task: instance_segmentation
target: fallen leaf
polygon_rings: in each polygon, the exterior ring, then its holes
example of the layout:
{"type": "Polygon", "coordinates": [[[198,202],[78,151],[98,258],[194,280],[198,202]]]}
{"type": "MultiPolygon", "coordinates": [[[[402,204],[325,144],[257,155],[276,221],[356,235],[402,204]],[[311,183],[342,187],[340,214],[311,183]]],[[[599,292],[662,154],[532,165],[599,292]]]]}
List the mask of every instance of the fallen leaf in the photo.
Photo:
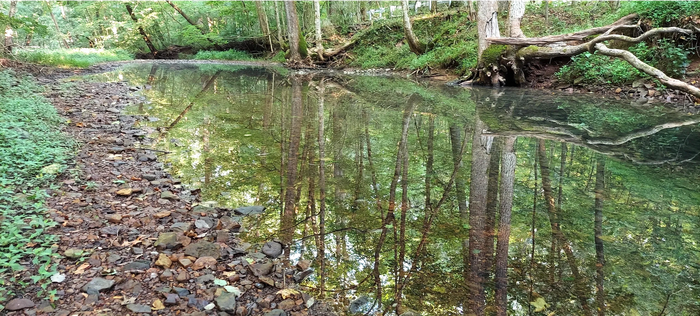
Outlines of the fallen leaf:
{"type": "Polygon", "coordinates": [[[152,306],[152,310],[161,310],[165,308],[165,307],[163,303],[160,299],[157,299],[153,302],[152,306]]]}
{"type": "Polygon", "coordinates": [[[74,274],[82,274],[84,273],[86,269],[90,267],[90,264],[86,262],[86,263],[81,264],[73,273],[74,274]]]}
{"type": "Polygon", "coordinates": [[[74,124],[76,125],[74,126],[79,127],[85,127],[85,124],[83,122],[79,122],[74,124]]]}
{"type": "Polygon", "coordinates": [[[535,311],[536,312],[540,312],[546,310],[549,306],[544,299],[545,298],[540,297],[535,300],[535,301],[529,303],[536,308],[535,311]]]}
{"type": "Polygon", "coordinates": [[[116,194],[122,196],[128,196],[132,194],[133,190],[130,188],[126,188],[128,189],[122,189],[117,191],[116,194]]]}
{"type": "Polygon", "coordinates": [[[276,294],[278,294],[282,296],[282,299],[286,299],[290,297],[292,297],[296,295],[300,295],[301,293],[298,291],[294,289],[286,288],[288,289],[283,289],[277,292],[276,294]]]}

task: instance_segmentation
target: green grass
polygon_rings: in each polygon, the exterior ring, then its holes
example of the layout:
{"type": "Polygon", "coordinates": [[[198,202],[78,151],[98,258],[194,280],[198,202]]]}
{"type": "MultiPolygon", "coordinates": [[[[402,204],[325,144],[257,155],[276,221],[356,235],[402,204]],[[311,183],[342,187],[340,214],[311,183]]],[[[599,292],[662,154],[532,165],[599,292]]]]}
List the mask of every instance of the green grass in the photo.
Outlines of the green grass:
{"type": "Polygon", "coordinates": [[[26,62],[58,67],[69,67],[86,68],[98,63],[114,61],[132,60],[134,56],[122,49],[112,49],[110,50],[100,49],[80,48],[78,49],[35,49],[18,50],[15,55],[18,60],[26,62]]]}
{"type": "Polygon", "coordinates": [[[74,143],[61,133],[62,119],[56,112],[53,106],[40,96],[40,89],[30,78],[17,76],[12,70],[0,71],[0,232],[0,305],[5,300],[11,298],[27,284],[28,280],[17,277],[16,271],[36,269],[37,273],[31,276],[31,282],[41,282],[44,289],[48,283],[44,281],[56,271],[51,259],[56,256],[52,246],[57,240],[55,236],[48,234],[47,230],[56,224],[46,217],[45,199],[48,195],[45,190],[65,168],[67,161],[71,158],[74,143]]]}
{"type": "Polygon", "coordinates": [[[199,51],[193,58],[197,60],[227,60],[246,61],[255,60],[252,56],[246,52],[231,49],[227,51],[199,51]]]}

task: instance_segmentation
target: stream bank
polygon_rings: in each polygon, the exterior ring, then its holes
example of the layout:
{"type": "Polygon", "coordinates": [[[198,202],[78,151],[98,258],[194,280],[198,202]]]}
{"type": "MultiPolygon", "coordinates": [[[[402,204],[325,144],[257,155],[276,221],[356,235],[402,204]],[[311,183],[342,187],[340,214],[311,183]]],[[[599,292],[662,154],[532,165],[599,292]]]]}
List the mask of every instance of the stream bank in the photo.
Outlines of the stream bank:
{"type": "Polygon", "coordinates": [[[36,80],[46,88],[45,96],[68,122],[64,132],[80,144],[74,161],[58,180],[57,186],[49,190],[48,216],[58,224],[50,233],[58,237],[55,250],[61,256],[53,261],[59,266],[48,289],[54,293],[53,300],[38,301],[27,294],[34,290],[28,289],[23,296],[7,304],[8,315],[47,313],[55,315],[96,314],[106,315],[143,313],[203,315],[218,311],[220,315],[333,315],[325,305],[319,302],[297,285],[313,271],[309,269],[310,262],[301,261],[288,264],[278,258],[282,249],[278,242],[270,241],[266,251],[261,244],[252,245],[237,238],[243,213],[200,202],[198,191],[190,191],[165,171],[157,158],[168,153],[147,148],[150,141],[144,132],[133,126],[137,117],[121,114],[122,109],[129,105],[145,102],[136,89],[123,82],[107,83],[86,81],[66,77],[74,75],[108,71],[122,63],[100,65],[83,71],[42,68],[36,80]]]}

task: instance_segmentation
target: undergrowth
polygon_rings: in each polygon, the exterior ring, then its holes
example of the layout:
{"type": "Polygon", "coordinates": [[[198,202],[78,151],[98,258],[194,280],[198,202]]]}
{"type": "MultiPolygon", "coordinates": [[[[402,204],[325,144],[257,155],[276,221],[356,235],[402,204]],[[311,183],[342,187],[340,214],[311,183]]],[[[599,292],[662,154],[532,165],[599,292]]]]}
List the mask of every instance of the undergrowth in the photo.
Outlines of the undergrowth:
{"type": "MultiPolygon", "coordinates": [[[[571,58],[571,62],[560,69],[556,74],[557,78],[565,82],[577,84],[581,83],[590,84],[610,84],[617,85],[628,84],[642,78],[650,78],[650,76],[637,69],[622,59],[606,56],[596,53],[591,54],[587,52],[571,58]]],[[[675,78],[682,78],[690,62],[689,56],[690,52],[688,48],[678,45],[670,39],[659,39],[652,45],[643,42],[629,48],[629,51],[641,60],[675,78]]]]}
{"type": "Polygon", "coordinates": [[[232,49],[225,51],[200,51],[192,58],[198,60],[230,60],[245,61],[249,61],[254,59],[249,53],[232,49]]]}
{"type": "Polygon", "coordinates": [[[44,281],[55,272],[55,267],[52,263],[52,257],[56,256],[52,246],[57,238],[46,231],[56,224],[46,216],[45,200],[48,196],[45,190],[62,171],[71,156],[73,142],[66,138],[61,132],[62,119],[56,112],[53,106],[39,95],[40,88],[28,78],[18,76],[11,70],[0,71],[0,231],[0,305],[5,300],[11,298],[29,284],[27,280],[20,278],[16,272],[29,269],[36,269],[37,274],[30,276],[31,282],[41,284],[44,289],[48,283],[44,281]]]}
{"type": "Polygon", "coordinates": [[[49,66],[86,68],[98,63],[114,61],[133,60],[133,55],[122,49],[102,49],[78,48],[76,49],[31,49],[19,50],[15,53],[15,57],[21,61],[49,66]]]}
{"type": "Polygon", "coordinates": [[[378,21],[364,32],[351,52],[353,56],[352,60],[349,62],[351,66],[363,68],[390,68],[400,70],[423,70],[431,68],[452,68],[458,73],[463,73],[476,65],[476,31],[473,22],[468,21],[468,15],[464,12],[449,11],[442,13],[434,18],[414,21],[413,26],[416,36],[430,47],[425,54],[419,56],[411,52],[405,41],[401,19],[395,19],[378,21]]]}

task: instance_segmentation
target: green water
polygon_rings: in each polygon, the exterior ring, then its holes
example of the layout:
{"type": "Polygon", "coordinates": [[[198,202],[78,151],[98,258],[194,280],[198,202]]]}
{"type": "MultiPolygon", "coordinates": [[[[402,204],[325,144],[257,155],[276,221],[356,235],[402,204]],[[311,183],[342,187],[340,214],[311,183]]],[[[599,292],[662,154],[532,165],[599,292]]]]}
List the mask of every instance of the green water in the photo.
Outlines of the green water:
{"type": "Polygon", "coordinates": [[[103,75],[108,81],[122,78],[140,89],[148,101],[127,111],[142,118],[139,125],[152,133],[146,145],[172,152],[162,158],[170,172],[191,188],[201,188],[202,201],[215,201],[222,207],[262,205],[268,208],[264,214],[247,220],[243,238],[254,243],[279,237],[281,215],[285,204],[294,208],[291,260],[313,259],[314,274],[304,282],[317,297],[321,281],[321,261],[325,261],[325,297],[340,311],[370,309],[377,290],[374,273],[375,256],[384,226],[384,240],[379,252],[378,268],[382,293],[382,308],[394,314],[397,283],[403,284],[400,313],[408,309],[427,315],[461,315],[468,306],[479,306],[488,316],[496,311],[494,265],[505,263],[494,258],[502,201],[513,199],[507,263],[507,306],[510,315],[582,315],[602,307],[608,315],[697,315],[700,311],[700,228],[700,193],[696,155],[700,150],[699,118],[671,111],[658,105],[636,105],[601,97],[553,94],[542,91],[451,88],[441,84],[393,78],[290,73],[286,70],[219,65],[137,64],[103,75]],[[320,201],[319,123],[324,122],[325,239],[318,238],[320,201]],[[508,184],[507,167],[501,158],[507,138],[513,139],[516,161],[511,191],[498,189],[508,184]],[[555,214],[548,209],[542,178],[550,184],[555,214]],[[395,185],[395,221],[382,221],[389,210],[395,185]],[[397,157],[405,128],[406,159],[397,157]],[[553,235],[552,221],[559,224],[563,238],[553,235]],[[317,245],[324,239],[325,256],[317,256],[317,245]],[[432,219],[424,239],[426,217],[432,219]],[[540,167],[543,162],[550,167],[546,175],[540,167]],[[596,198],[599,234],[596,241],[596,198]]]}

